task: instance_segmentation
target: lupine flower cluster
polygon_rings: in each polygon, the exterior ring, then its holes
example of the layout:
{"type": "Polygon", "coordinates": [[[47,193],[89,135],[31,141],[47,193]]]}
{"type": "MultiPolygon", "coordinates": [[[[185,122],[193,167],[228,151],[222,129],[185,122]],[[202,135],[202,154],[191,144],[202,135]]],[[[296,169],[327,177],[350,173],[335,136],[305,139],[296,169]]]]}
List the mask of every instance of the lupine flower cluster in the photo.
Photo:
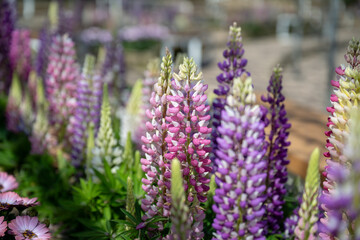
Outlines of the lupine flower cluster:
{"type": "Polygon", "coordinates": [[[214,161],[218,147],[216,140],[219,135],[217,128],[221,123],[221,113],[226,103],[226,97],[229,93],[231,87],[232,87],[234,78],[241,76],[248,61],[242,57],[244,53],[241,34],[241,30],[235,23],[230,27],[229,34],[229,39],[227,45],[228,49],[224,50],[223,55],[225,59],[223,62],[219,62],[218,65],[222,72],[217,76],[218,86],[214,91],[214,92],[218,97],[215,98],[212,104],[213,112],[213,117],[212,126],[213,124],[212,140],[213,154],[212,159],[216,168],[216,164],[214,161]]]}
{"type": "Polygon", "coordinates": [[[264,121],[270,126],[270,132],[268,138],[268,154],[267,158],[268,164],[267,180],[266,180],[268,199],[267,197],[266,206],[268,229],[274,233],[278,233],[283,228],[282,224],[284,220],[282,208],[286,191],[285,185],[287,181],[287,171],[286,166],[289,162],[287,156],[288,146],[291,144],[287,140],[289,133],[288,129],[292,126],[288,123],[284,102],[285,98],[282,93],[282,69],[277,66],[274,70],[269,82],[269,85],[267,89],[268,93],[267,97],[263,96],[261,98],[263,102],[267,102],[269,105],[269,115],[271,116],[264,121]]]}
{"type": "Polygon", "coordinates": [[[337,188],[337,179],[335,174],[333,174],[336,169],[347,167],[351,164],[344,152],[345,142],[349,135],[349,126],[350,112],[353,107],[357,107],[357,102],[360,94],[359,71],[358,67],[360,63],[359,57],[360,53],[360,41],[354,39],[350,41],[345,58],[349,65],[348,67],[343,66],[337,67],[336,72],[338,77],[338,81],[331,81],[335,89],[330,99],[332,106],[327,108],[330,115],[327,124],[330,130],[325,133],[328,137],[326,147],[328,151],[323,155],[328,158],[324,174],[325,178],[321,200],[322,207],[325,212],[325,218],[321,219],[322,224],[320,230],[320,238],[329,239],[338,235],[340,230],[349,220],[343,218],[343,211],[332,204],[333,195],[337,188]]]}
{"type": "Polygon", "coordinates": [[[0,92],[6,90],[4,91],[8,92],[10,86],[12,75],[9,58],[9,53],[11,42],[11,35],[15,28],[15,19],[16,9],[13,2],[9,0],[5,0],[1,2],[0,9],[0,66],[2,66],[0,69],[0,92]]]}
{"type": "Polygon", "coordinates": [[[0,237],[4,238],[15,237],[16,240],[35,239],[45,239],[43,240],[51,239],[51,235],[48,228],[45,224],[41,223],[37,217],[32,217],[25,215],[20,215],[25,209],[30,208],[36,206],[40,204],[37,200],[37,198],[31,198],[21,197],[16,193],[11,191],[18,187],[18,184],[14,176],[10,175],[5,172],[0,172],[0,212],[2,216],[0,218],[0,237]],[[19,214],[15,217],[11,214],[9,214],[15,207],[19,214]]]}

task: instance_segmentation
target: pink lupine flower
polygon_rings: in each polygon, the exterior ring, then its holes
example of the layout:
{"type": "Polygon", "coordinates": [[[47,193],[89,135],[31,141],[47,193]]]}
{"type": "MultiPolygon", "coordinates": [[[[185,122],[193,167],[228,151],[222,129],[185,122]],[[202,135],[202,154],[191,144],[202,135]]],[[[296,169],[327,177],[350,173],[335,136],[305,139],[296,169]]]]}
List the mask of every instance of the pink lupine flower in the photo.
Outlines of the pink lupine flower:
{"type": "Polygon", "coordinates": [[[4,221],[4,216],[1,216],[0,219],[0,237],[3,237],[4,236],[6,231],[7,231],[7,223],[8,222],[4,221]]]}
{"type": "Polygon", "coordinates": [[[7,210],[11,208],[12,207],[16,206],[20,203],[21,199],[21,198],[17,193],[13,192],[6,192],[4,193],[0,193],[0,211],[5,210],[7,210]]]}
{"type": "Polygon", "coordinates": [[[40,223],[37,217],[23,216],[18,216],[8,224],[9,227],[16,240],[30,239],[37,240],[42,240],[51,239],[51,234],[49,233],[49,229],[47,228],[45,224],[40,223]]]}
{"type": "Polygon", "coordinates": [[[14,176],[10,175],[5,172],[0,172],[0,192],[5,192],[13,190],[17,188],[18,186],[18,184],[14,176]]]}
{"type": "MultiPolygon", "coordinates": [[[[202,73],[196,73],[197,69],[193,59],[184,58],[183,64],[179,66],[180,71],[179,74],[174,73],[170,95],[166,97],[169,102],[167,121],[168,134],[166,140],[169,153],[165,154],[165,158],[170,161],[176,157],[179,159],[184,179],[185,179],[184,188],[186,196],[186,204],[192,204],[190,217],[193,223],[192,228],[191,239],[202,239],[204,234],[202,230],[205,215],[198,202],[205,202],[207,198],[206,194],[209,189],[209,185],[210,180],[208,174],[212,169],[210,165],[211,161],[209,158],[210,147],[208,147],[210,143],[209,136],[211,129],[207,127],[211,116],[208,113],[210,107],[205,104],[207,97],[204,93],[209,87],[202,82],[202,73]]],[[[171,176],[170,171],[169,174],[165,174],[165,179],[171,176]]]]}

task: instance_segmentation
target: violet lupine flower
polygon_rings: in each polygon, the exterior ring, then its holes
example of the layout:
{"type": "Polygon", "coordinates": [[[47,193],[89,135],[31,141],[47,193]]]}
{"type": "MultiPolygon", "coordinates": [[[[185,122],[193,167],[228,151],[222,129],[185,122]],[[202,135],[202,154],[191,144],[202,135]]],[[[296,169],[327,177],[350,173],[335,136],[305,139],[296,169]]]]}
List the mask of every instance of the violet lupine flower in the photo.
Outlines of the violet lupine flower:
{"type": "MultiPolygon", "coordinates": [[[[184,186],[186,194],[186,204],[191,205],[190,212],[190,217],[192,221],[192,226],[191,239],[202,239],[204,235],[202,231],[203,227],[203,220],[205,217],[204,211],[200,208],[199,202],[206,202],[210,179],[208,174],[212,171],[209,153],[211,148],[207,146],[211,143],[208,136],[211,132],[211,128],[208,127],[210,116],[208,113],[210,107],[205,104],[207,97],[205,93],[208,87],[202,80],[202,73],[197,73],[197,67],[193,59],[184,58],[183,64],[179,67],[179,74],[174,73],[170,94],[167,98],[169,102],[168,115],[166,119],[168,123],[168,136],[165,138],[169,152],[164,155],[170,161],[176,157],[180,162],[185,181],[184,186]]],[[[168,174],[164,177],[170,177],[168,174]]]]}
{"type": "Polygon", "coordinates": [[[255,99],[253,92],[251,79],[246,73],[242,75],[243,80],[237,77],[234,81],[233,93],[227,97],[225,108],[222,112],[221,123],[217,130],[222,134],[217,139],[218,146],[216,162],[217,168],[215,180],[219,188],[215,190],[213,209],[216,215],[213,225],[216,232],[213,239],[265,239],[266,229],[266,224],[263,219],[266,215],[265,211],[266,209],[263,204],[266,199],[266,187],[265,183],[266,179],[267,162],[264,157],[266,152],[265,134],[264,129],[265,125],[262,120],[264,113],[260,106],[254,105],[255,99]]]}
{"type": "Polygon", "coordinates": [[[93,92],[92,88],[93,76],[93,72],[95,59],[92,55],[87,55],[85,59],[83,70],[81,76],[78,81],[77,87],[76,106],[74,117],[70,121],[70,125],[68,129],[71,136],[72,151],[71,156],[72,160],[72,164],[76,167],[80,167],[84,159],[85,155],[85,150],[87,135],[87,130],[90,124],[94,124],[93,119],[91,114],[93,92]]]}
{"type": "Polygon", "coordinates": [[[68,118],[74,114],[76,105],[76,82],[79,75],[79,70],[75,60],[75,55],[74,42],[66,35],[54,37],[51,47],[49,59],[49,64],[47,69],[46,88],[46,93],[49,103],[49,114],[50,118],[49,120],[51,125],[55,125],[55,133],[64,135],[64,133],[58,133],[64,129],[68,123],[68,118]]]}
{"type": "Polygon", "coordinates": [[[17,73],[21,81],[24,89],[25,84],[28,80],[29,75],[31,68],[31,60],[30,37],[30,30],[14,30],[12,33],[11,43],[9,56],[10,60],[11,66],[13,73],[17,73]]]}
{"type": "Polygon", "coordinates": [[[40,223],[37,217],[23,216],[18,216],[8,224],[8,226],[10,230],[12,235],[14,235],[16,240],[27,240],[25,239],[44,240],[51,239],[51,234],[49,233],[49,229],[47,228],[45,224],[40,223]]]}
{"type": "Polygon", "coordinates": [[[221,113],[226,103],[226,98],[233,84],[233,79],[240,76],[245,71],[244,68],[247,64],[247,60],[243,58],[244,50],[242,46],[241,28],[237,26],[236,22],[230,27],[229,34],[229,39],[227,45],[228,49],[224,50],[223,55],[225,59],[223,62],[219,62],[218,65],[222,72],[217,76],[217,80],[219,84],[217,89],[214,90],[214,92],[218,97],[215,98],[212,104],[213,110],[213,118],[212,125],[213,123],[212,140],[212,147],[215,154],[211,157],[214,164],[214,168],[216,168],[216,163],[213,161],[216,157],[216,151],[218,147],[216,140],[220,135],[217,129],[221,123],[221,113]]]}
{"type": "Polygon", "coordinates": [[[7,221],[4,221],[4,216],[1,216],[0,219],[0,237],[4,237],[5,233],[7,230],[7,221]]]}
{"type": "Polygon", "coordinates": [[[17,188],[18,186],[18,184],[14,176],[10,175],[5,172],[0,172],[0,192],[5,192],[13,190],[17,188]]]}
{"type": "Polygon", "coordinates": [[[338,219],[341,223],[342,215],[341,209],[332,207],[331,201],[326,201],[326,199],[332,199],[332,195],[336,188],[338,179],[337,179],[335,174],[329,174],[336,171],[334,168],[346,167],[349,163],[346,155],[344,155],[344,144],[349,135],[349,127],[348,123],[352,107],[357,106],[357,102],[360,94],[359,70],[357,69],[360,62],[359,58],[360,52],[360,41],[354,39],[349,42],[349,44],[345,58],[350,66],[345,67],[340,65],[336,70],[338,81],[332,81],[331,83],[334,87],[334,94],[331,95],[330,101],[333,106],[326,108],[330,115],[327,126],[331,130],[324,133],[328,137],[326,147],[328,151],[324,155],[327,159],[327,165],[323,174],[325,178],[323,185],[323,191],[320,199],[321,205],[325,213],[325,218],[321,218],[320,232],[320,236],[325,239],[331,239],[338,234],[338,226],[334,227],[328,219],[338,219]]]}
{"type": "Polygon", "coordinates": [[[267,89],[268,92],[267,97],[263,96],[261,97],[262,101],[270,104],[269,111],[269,118],[265,118],[266,125],[270,125],[270,132],[268,138],[268,158],[267,156],[268,163],[267,182],[266,180],[267,188],[267,193],[268,197],[266,202],[268,230],[274,233],[278,233],[283,227],[283,223],[284,217],[282,207],[284,203],[284,197],[286,194],[286,190],[285,183],[286,185],[288,175],[286,166],[290,162],[287,158],[287,153],[290,142],[287,141],[290,125],[286,116],[286,112],[284,102],[285,98],[282,93],[282,69],[277,66],[274,70],[269,82],[267,89]]]}
{"type": "MultiPolygon", "coordinates": [[[[162,59],[160,77],[154,87],[150,100],[151,108],[146,110],[146,114],[149,120],[146,124],[147,133],[142,138],[143,145],[142,149],[146,157],[141,159],[142,169],[145,173],[145,178],[142,179],[142,187],[145,192],[145,197],[141,202],[141,207],[145,212],[143,219],[144,221],[157,215],[168,217],[170,216],[171,195],[170,192],[170,178],[171,174],[170,169],[170,164],[165,155],[168,151],[165,139],[168,133],[167,129],[166,120],[168,104],[167,96],[169,93],[169,87],[171,79],[171,72],[172,58],[170,53],[168,50],[166,54],[162,59]]],[[[164,227],[160,222],[159,228],[160,230],[164,227]]]]}
{"type": "Polygon", "coordinates": [[[16,8],[14,2],[9,0],[2,0],[0,7],[0,67],[1,65],[0,72],[0,92],[4,90],[7,94],[12,80],[12,75],[9,58],[9,53],[11,42],[11,37],[12,33],[15,28],[16,14],[16,8]]]}
{"type": "Polygon", "coordinates": [[[48,64],[49,60],[49,54],[52,36],[52,35],[49,30],[45,27],[43,27],[40,32],[39,38],[40,44],[37,54],[35,62],[35,68],[37,75],[41,77],[42,79],[46,79],[46,68],[48,64]]]}
{"type": "Polygon", "coordinates": [[[295,229],[299,220],[299,216],[298,211],[299,211],[299,207],[297,207],[293,212],[293,214],[287,218],[285,219],[284,224],[284,235],[285,239],[293,239],[294,237],[294,235],[295,229]]]}
{"type": "Polygon", "coordinates": [[[141,137],[145,135],[146,129],[146,125],[147,119],[146,114],[146,110],[151,108],[150,99],[151,93],[154,85],[157,81],[160,75],[159,70],[159,66],[160,64],[159,59],[154,59],[148,63],[147,69],[144,74],[145,77],[143,78],[142,85],[142,100],[141,98],[142,104],[141,109],[143,110],[140,114],[140,120],[141,122],[136,130],[133,138],[135,143],[140,143],[141,141],[141,137]]]}

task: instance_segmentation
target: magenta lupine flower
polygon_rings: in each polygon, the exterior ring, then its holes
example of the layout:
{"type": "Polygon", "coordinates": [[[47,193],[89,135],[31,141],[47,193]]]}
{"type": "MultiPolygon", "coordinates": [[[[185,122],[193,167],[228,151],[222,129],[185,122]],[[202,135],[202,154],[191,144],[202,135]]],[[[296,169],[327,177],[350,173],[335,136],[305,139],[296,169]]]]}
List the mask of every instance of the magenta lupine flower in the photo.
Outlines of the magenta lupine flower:
{"type": "Polygon", "coordinates": [[[68,118],[74,114],[76,105],[76,83],[79,73],[78,67],[75,60],[75,55],[74,42],[66,35],[54,37],[51,47],[47,71],[48,75],[46,79],[46,94],[49,101],[49,108],[50,124],[55,124],[56,131],[60,131],[65,128],[68,121],[68,118]]]}
{"type": "Polygon", "coordinates": [[[218,97],[215,98],[212,104],[213,110],[213,118],[212,122],[213,126],[212,137],[212,147],[215,154],[211,157],[214,163],[214,167],[216,168],[216,164],[214,160],[216,157],[216,151],[218,147],[216,139],[221,136],[217,129],[221,123],[221,113],[226,103],[226,98],[233,84],[233,78],[240,77],[243,72],[245,72],[244,68],[247,64],[247,60],[243,58],[244,50],[242,46],[241,28],[235,23],[230,27],[229,34],[229,39],[227,45],[228,49],[224,50],[223,55],[225,59],[223,62],[219,62],[218,65],[222,72],[217,76],[218,86],[214,91],[214,92],[218,97]]]}
{"type": "Polygon", "coordinates": [[[0,7],[0,67],[1,65],[0,72],[0,92],[4,90],[8,93],[12,77],[12,75],[9,58],[9,47],[11,44],[11,37],[12,33],[15,28],[16,14],[16,8],[14,2],[9,0],[2,0],[0,7]]]}
{"type": "Polygon", "coordinates": [[[10,175],[5,172],[0,172],[0,192],[5,192],[13,190],[17,188],[18,186],[18,184],[14,176],[10,175]]]}
{"type": "MultiPolygon", "coordinates": [[[[162,60],[160,77],[158,81],[154,86],[154,91],[152,92],[150,100],[151,108],[146,110],[146,114],[149,120],[146,124],[146,134],[141,138],[143,143],[142,149],[146,157],[141,159],[142,169],[145,173],[146,177],[142,179],[142,187],[145,192],[145,197],[141,202],[141,206],[145,213],[143,217],[144,221],[157,215],[168,217],[170,216],[170,206],[171,202],[170,195],[170,178],[171,174],[170,169],[170,164],[164,154],[168,152],[165,139],[168,133],[165,119],[167,115],[167,109],[168,105],[167,96],[169,93],[169,88],[171,76],[171,69],[172,61],[171,54],[167,51],[166,56],[164,56],[162,60]]],[[[164,226],[159,223],[160,230],[164,226]]]]}
{"type": "Polygon", "coordinates": [[[45,224],[40,223],[37,217],[23,216],[18,216],[8,224],[8,226],[10,230],[12,235],[15,235],[15,239],[18,240],[26,240],[30,239],[37,240],[44,240],[51,239],[51,234],[49,233],[49,229],[47,228],[45,224]]]}
{"type": "Polygon", "coordinates": [[[264,116],[264,112],[259,105],[253,105],[255,101],[255,96],[252,91],[252,85],[251,78],[245,74],[241,77],[245,79],[235,78],[233,93],[227,97],[227,102],[225,108],[222,112],[221,123],[217,130],[222,134],[217,139],[218,146],[216,164],[218,167],[215,180],[219,189],[215,190],[213,210],[217,214],[212,226],[216,231],[214,239],[265,239],[266,229],[266,223],[264,223],[265,211],[266,209],[263,203],[266,199],[266,176],[267,162],[265,156],[266,151],[265,134],[264,129],[265,125],[262,119],[264,116]]]}
{"type": "Polygon", "coordinates": [[[4,216],[1,216],[0,219],[0,237],[3,237],[4,236],[6,231],[7,231],[7,223],[8,222],[4,221],[4,216]]]}
{"type": "Polygon", "coordinates": [[[5,210],[7,210],[13,207],[18,205],[21,201],[21,198],[17,193],[13,192],[3,192],[5,193],[0,193],[0,211],[5,210]]]}
{"type": "MultiPolygon", "coordinates": [[[[208,127],[210,116],[208,113],[210,107],[205,104],[207,97],[205,93],[208,87],[202,80],[202,73],[197,73],[197,67],[192,59],[184,58],[184,62],[179,68],[179,74],[174,73],[170,95],[166,97],[169,102],[168,115],[166,119],[168,123],[168,136],[165,138],[169,152],[164,155],[170,161],[176,157],[180,161],[183,174],[185,181],[184,186],[186,198],[186,204],[192,204],[189,217],[193,219],[191,239],[202,239],[204,234],[202,231],[203,226],[204,212],[200,207],[199,202],[205,202],[207,199],[207,193],[210,181],[209,174],[212,170],[211,166],[211,160],[209,159],[210,145],[209,135],[212,129],[208,127]]],[[[165,174],[166,178],[170,177],[170,174],[165,174]]]]}
{"type": "Polygon", "coordinates": [[[30,37],[30,30],[14,30],[12,33],[12,37],[9,56],[10,60],[11,66],[13,73],[17,73],[22,83],[23,87],[24,87],[28,80],[29,75],[31,68],[31,60],[30,37]]]}
{"type": "Polygon", "coordinates": [[[268,149],[267,158],[268,162],[267,175],[267,193],[268,197],[266,202],[268,230],[274,233],[278,233],[282,229],[284,217],[282,207],[284,203],[284,197],[286,194],[286,190],[285,185],[287,181],[288,172],[286,167],[290,161],[287,158],[288,147],[291,143],[286,139],[288,138],[290,125],[286,116],[286,112],[284,102],[285,98],[282,93],[282,70],[280,67],[276,67],[273,72],[267,90],[268,92],[267,97],[263,96],[261,97],[262,101],[270,104],[269,111],[269,117],[265,120],[266,124],[270,125],[270,132],[268,138],[268,149]]]}

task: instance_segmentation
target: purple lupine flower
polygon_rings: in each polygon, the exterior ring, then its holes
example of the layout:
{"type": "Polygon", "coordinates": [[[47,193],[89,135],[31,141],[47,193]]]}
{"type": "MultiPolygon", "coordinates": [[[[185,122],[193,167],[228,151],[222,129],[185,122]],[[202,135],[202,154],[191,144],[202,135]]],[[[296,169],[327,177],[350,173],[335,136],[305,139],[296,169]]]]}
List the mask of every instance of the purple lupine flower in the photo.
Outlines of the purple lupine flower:
{"type": "Polygon", "coordinates": [[[264,112],[259,105],[252,105],[255,101],[255,96],[252,92],[252,87],[251,78],[244,73],[241,78],[247,78],[243,82],[239,77],[234,80],[234,93],[228,96],[225,108],[222,112],[221,125],[217,128],[221,136],[217,138],[218,148],[217,153],[216,164],[218,167],[215,180],[218,187],[215,191],[213,209],[216,215],[213,225],[216,232],[214,239],[265,239],[266,229],[266,223],[264,223],[264,218],[266,209],[263,203],[266,199],[266,176],[267,162],[264,157],[266,152],[265,133],[264,131],[265,123],[261,120],[264,116],[264,112]]]}
{"type": "Polygon", "coordinates": [[[216,140],[220,135],[217,129],[221,122],[221,113],[226,103],[226,98],[233,84],[233,79],[240,76],[245,71],[244,68],[247,64],[247,60],[243,58],[244,50],[242,47],[241,27],[240,29],[235,22],[230,28],[229,33],[229,39],[227,45],[228,49],[224,50],[223,55],[225,59],[223,62],[219,62],[218,65],[222,72],[217,76],[217,80],[219,84],[217,89],[214,90],[214,92],[218,97],[215,98],[212,104],[213,110],[213,118],[212,125],[213,123],[212,140],[212,146],[214,154],[211,158],[214,163],[214,169],[216,169],[216,163],[213,161],[216,157],[216,151],[218,147],[216,140]]]}
{"type": "Polygon", "coordinates": [[[76,82],[79,75],[79,71],[78,66],[75,60],[75,55],[74,42],[66,35],[54,37],[52,42],[47,70],[48,75],[45,83],[46,93],[49,103],[49,120],[51,125],[55,125],[55,132],[63,131],[68,123],[69,116],[74,115],[76,104],[76,82]]]}
{"type": "Polygon", "coordinates": [[[25,83],[27,83],[29,75],[31,68],[31,60],[30,37],[30,30],[14,30],[12,33],[10,52],[9,54],[11,67],[13,72],[14,73],[18,74],[24,89],[25,83]]]}
{"type": "Polygon", "coordinates": [[[46,68],[48,64],[50,47],[51,43],[52,35],[49,30],[45,27],[43,27],[40,32],[39,38],[40,44],[36,58],[35,63],[35,70],[38,76],[39,76],[43,79],[46,79],[46,68]]]}
{"type": "MultiPolygon", "coordinates": [[[[185,180],[184,187],[185,191],[186,203],[192,206],[190,210],[190,218],[192,222],[192,226],[191,239],[202,239],[204,235],[202,231],[203,227],[203,220],[205,217],[204,211],[200,206],[199,202],[206,202],[210,179],[209,174],[212,170],[210,164],[209,153],[212,149],[208,146],[211,142],[208,136],[211,132],[211,128],[208,127],[210,116],[208,112],[211,107],[206,105],[207,97],[205,93],[208,87],[202,80],[202,73],[197,73],[197,68],[193,60],[185,57],[183,63],[179,68],[179,74],[174,73],[170,95],[166,97],[169,102],[168,115],[166,119],[168,123],[168,136],[165,138],[169,152],[164,155],[170,161],[176,157],[180,161],[183,174],[185,180]]],[[[169,178],[170,174],[164,177],[169,178]]]]}
{"type": "Polygon", "coordinates": [[[85,150],[87,135],[87,129],[89,128],[90,124],[94,124],[93,119],[93,114],[92,110],[94,102],[97,98],[93,93],[92,87],[94,63],[95,61],[94,57],[88,54],[85,59],[83,70],[78,82],[77,85],[76,107],[74,117],[70,119],[70,124],[68,130],[71,135],[72,152],[71,153],[72,163],[76,168],[80,167],[85,156],[85,150]]]}
{"type": "Polygon", "coordinates": [[[265,118],[266,125],[270,125],[270,132],[268,138],[268,153],[267,161],[268,159],[267,192],[268,197],[266,202],[268,230],[274,233],[278,233],[282,228],[284,217],[282,207],[284,203],[284,198],[286,194],[286,189],[285,185],[287,181],[288,172],[286,167],[289,163],[287,157],[288,147],[291,143],[287,141],[290,125],[287,118],[284,103],[285,98],[282,93],[282,69],[277,66],[274,70],[269,82],[269,86],[267,88],[268,93],[266,97],[264,96],[261,97],[262,101],[270,104],[269,111],[269,118],[265,118]]]}
{"type": "Polygon", "coordinates": [[[5,90],[6,94],[8,91],[11,83],[12,75],[9,58],[9,47],[11,43],[11,39],[12,33],[15,28],[16,14],[16,9],[13,1],[7,0],[2,0],[0,7],[0,67],[1,65],[0,72],[0,92],[5,90]]]}
{"type": "Polygon", "coordinates": [[[298,211],[299,211],[299,207],[298,206],[295,210],[294,208],[293,214],[287,218],[285,219],[284,224],[284,235],[286,239],[293,239],[294,237],[295,229],[297,225],[299,220],[299,216],[298,211]]]}
{"type": "MultiPolygon", "coordinates": [[[[171,174],[170,169],[170,165],[168,161],[165,157],[167,151],[165,139],[167,135],[167,128],[165,120],[168,105],[167,96],[169,93],[169,88],[171,76],[171,70],[172,60],[170,52],[167,51],[166,56],[163,57],[161,65],[161,71],[159,80],[155,85],[150,100],[151,108],[146,110],[146,114],[149,120],[146,124],[146,134],[142,138],[143,145],[142,149],[145,153],[145,158],[141,158],[142,169],[145,173],[146,177],[142,179],[142,187],[145,192],[145,197],[141,202],[141,207],[145,212],[143,219],[144,221],[157,215],[168,217],[170,216],[170,206],[171,202],[170,185],[170,179],[171,174]]],[[[163,229],[163,225],[159,223],[159,229],[163,229]]]]}

